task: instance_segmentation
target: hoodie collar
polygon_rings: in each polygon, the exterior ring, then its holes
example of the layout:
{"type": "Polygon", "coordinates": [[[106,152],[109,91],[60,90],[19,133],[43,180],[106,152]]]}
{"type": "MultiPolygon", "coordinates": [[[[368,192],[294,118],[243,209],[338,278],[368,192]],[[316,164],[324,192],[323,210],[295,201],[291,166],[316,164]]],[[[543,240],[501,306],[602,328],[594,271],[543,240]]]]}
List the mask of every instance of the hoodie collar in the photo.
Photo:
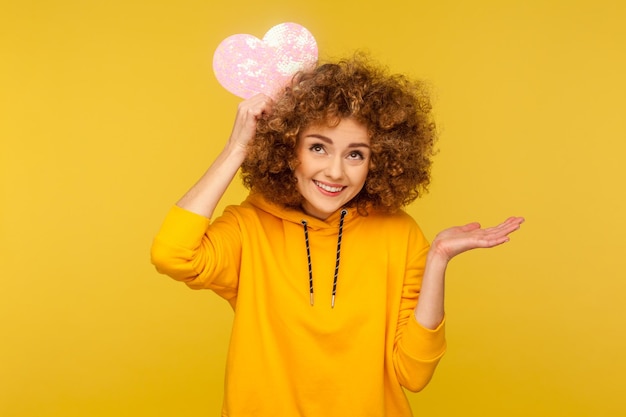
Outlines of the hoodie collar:
{"type": "MultiPolygon", "coordinates": [[[[300,209],[290,208],[270,202],[259,193],[251,193],[243,204],[247,203],[261,210],[271,214],[286,221],[301,225],[303,220],[305,220],[309,229],[314,230],[322,230],[326,229],[336,234],[340,221],[342,208],[333,213],[327,219],[322,220],[309,215],[300,209]]],[[[351,207],[346,209],[347,213],[344,218],[344,225],[348,224],[356,218],[358,214],[355,208],[351,207]]]]}

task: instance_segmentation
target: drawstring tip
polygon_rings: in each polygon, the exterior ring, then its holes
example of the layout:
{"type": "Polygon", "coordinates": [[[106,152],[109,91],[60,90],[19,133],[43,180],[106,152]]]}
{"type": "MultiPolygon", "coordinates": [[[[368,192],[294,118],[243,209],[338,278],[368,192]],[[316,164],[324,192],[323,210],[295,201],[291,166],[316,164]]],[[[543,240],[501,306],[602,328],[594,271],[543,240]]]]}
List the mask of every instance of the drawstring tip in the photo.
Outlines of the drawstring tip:
{"type": "Polygon", "coordinates": [[[335,295],[332,295],[331,304],[331,308],[334,308],[335,302],[335,295]]]}
{"type": "Polygon", "coordinates": [[[310,293],[310,305],[313,306],[314,304],[314,297],[313,293],[310,293]]]}

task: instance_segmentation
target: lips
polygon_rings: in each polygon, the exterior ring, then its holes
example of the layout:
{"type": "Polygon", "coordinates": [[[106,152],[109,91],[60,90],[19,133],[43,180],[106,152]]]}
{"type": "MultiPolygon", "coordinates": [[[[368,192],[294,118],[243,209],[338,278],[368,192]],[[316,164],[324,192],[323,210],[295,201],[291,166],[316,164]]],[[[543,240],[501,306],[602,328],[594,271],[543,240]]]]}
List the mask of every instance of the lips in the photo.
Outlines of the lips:
{"type": "Polygon", "coordinates": [[[321,190],[326,193],[331,194],[337,194],[342,191],[345,187],[340,185],[331,185],[327,184],[314,180],[315,185],[321,190]]]}

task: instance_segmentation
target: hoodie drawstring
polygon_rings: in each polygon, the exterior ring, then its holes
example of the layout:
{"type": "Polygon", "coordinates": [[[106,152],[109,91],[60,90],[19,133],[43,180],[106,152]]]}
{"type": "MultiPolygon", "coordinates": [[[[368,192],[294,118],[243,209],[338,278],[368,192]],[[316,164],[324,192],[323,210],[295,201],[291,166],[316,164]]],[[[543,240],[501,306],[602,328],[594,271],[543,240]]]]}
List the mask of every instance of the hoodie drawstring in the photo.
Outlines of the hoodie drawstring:
{"type": "Polygon", "coordinates": [[[314,304],[314,293],[313,280],[312,267],[310,251],[309,238],[308,236],[307,221],[302,219],[301,223],[303,224],[305,240],[308,265],[309,281],[310,303],[312,307],[314,304]]]}
{"type": "MultiPolygon", "coordinates": [[[[335,302],[339,268],[340,262],[340,254],[342,237],[344,220],[347,213],[347,209],[342,209],[340,218],[336,254],[336,261],[334,273],[332,293],[331,304],[331,308],[334,308],[335,302]]],[[[303,226],[306,247],[309,277],[309,281],[310,303],[312,307],[314,304],[314,291],[312,267],[310,248],[309,238],[307,224],[308,224],[306,220],[302,220],[301,222],[303,226]]]]}

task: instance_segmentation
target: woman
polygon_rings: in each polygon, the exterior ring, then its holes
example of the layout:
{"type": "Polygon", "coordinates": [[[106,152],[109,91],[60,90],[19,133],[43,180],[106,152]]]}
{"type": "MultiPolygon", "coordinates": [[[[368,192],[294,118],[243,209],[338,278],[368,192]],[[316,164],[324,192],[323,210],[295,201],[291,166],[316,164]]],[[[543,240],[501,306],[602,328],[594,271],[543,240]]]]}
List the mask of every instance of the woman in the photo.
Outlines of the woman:
{"type": "Polygon", "coordinates": [[[444,333],[444,282],[446,265],[455,256],[470,249],[492,247],[508,241],[508,234],[518,229],[523,219],[514,217],[493,228],[483,229],[476,223],[444,230],[429,245],[416,222],[400,208],[414,200],[426,190],[436,134],[427,91],[421,83],[388,74],[359,57],[300,72],[275,101],[262,94],[240,103],[229,142],[205,174],[171,210],[152,246],[152,259],[158,270],[194,288],[210,288],[230,302],[235,312],[227,365],[223,416],[411,416],[411,411],[402,387],[417,392],[428,383],[446,347],[444,333]],[[240,167],[250,195],[241,205],[228,207],[222,215],[211,221],[215,207],[240,167]]]}

